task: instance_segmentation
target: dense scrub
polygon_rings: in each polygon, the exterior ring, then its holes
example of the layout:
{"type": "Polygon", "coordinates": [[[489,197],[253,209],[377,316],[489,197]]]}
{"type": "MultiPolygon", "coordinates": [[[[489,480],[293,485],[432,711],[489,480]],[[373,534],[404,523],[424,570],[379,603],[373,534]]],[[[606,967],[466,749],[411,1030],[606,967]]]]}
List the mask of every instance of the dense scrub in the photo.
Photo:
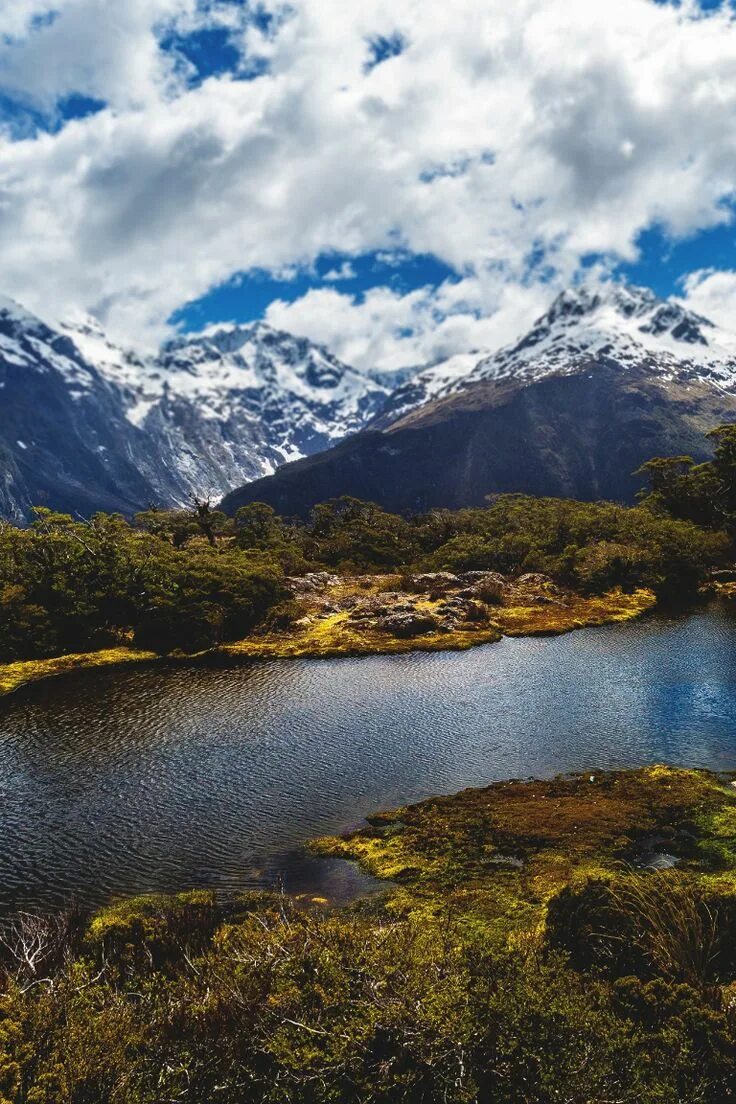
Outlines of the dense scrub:
{"type": "Polygon", "coordinates": [[[346,573],[379,570],[415,569],[462,571],[484,569],[513,574],[543,572],[568,585],[589,592],[601,592],[614,586],[688,589],[700,582],[707,568],[721,561],[731,549],[727,536],[643,507],[629,508],[609,503],[588,503],[514,495],[497,496],[487,507],[455,511],[441,510],[407,519],[387,513],[375,505],[346,497],[317,506],[307,524],[289,526],[266,505],[257,503],[240,509],[234,522],[240,545],[257,548],[286,548],[306,561],[346,573]],[[278,537],[258,540],[253,537],[252,518],[267,519],[278,537]]]}
{"type": "Polygon", "coordinates": [[[5,661],[101,648],[130,640],[144,648],[166,651],[179,647],[193,651],[246,634],[283,595],[281,566],[267,554],[244,552],[233,546],[211,547],[208,541],[195,537],[180,547],[164,536],[131,526],[119,516],[98,514],[88,523],[42,510],[31,527],[23,530],[4,523],[0,528],[0,658],[5,661]]]}
{"type": "Polygon", "coordinates": [[[7,1104],[157,1104],[164,1101],[295,1104],[421,1103],[426,1104],[605,1104],[718,1104],[736,1097],[736,1019],[734,1015],[736,904],[732,849],[735,794],[711,775],[658,770],[492,787],[386,814],[358,838],[375,842],[374,860],[402,837],[403,875],[390,896],[341,910],[296,905],[279,896],[262,894],[218,903],[210,892],[127,901],[83,923],[77,918],[22,918],[4,929],[0,957],[5,980],[0,1001],[0,1100],[7,1104]],[[679,871],[638,872],[620,860],[652,830],[677,838],[684,851],[679,871]],[[488,861],[502,847],[524,858],[530,873],[488,861]],[[498,902],[516,895],[521,905],[500,922],[498,902]],[[717,858],[705,846],[715,839],[726,845],[717,858]]]}
{"type": "Polygon", "coordinates": [[[321,505],[307,525],[288,523],[260,504],[243,508],[233,522],[213,512],[202,527],[195,514],[148,512],[131,525],[120,516],[97,514],[87,523],[43,510],[29,529],[0,525],[0,663],[112,647],[123,642],[164,653],[179,648],[192,652],[247,636],[258,624],[270,629],[294,613],[283,585],[285,572],[327,569],[339,572],[491,569],[513,575],[542,571],[582,594],[599,594],[616,587],[687,593],[702,581],[708,569],[724,561],[731,546],[726,536],[640,508],[505,495],[484,509],[445,512],[409,519],[386,514],[374,505],[347,499],[321,505]]]}

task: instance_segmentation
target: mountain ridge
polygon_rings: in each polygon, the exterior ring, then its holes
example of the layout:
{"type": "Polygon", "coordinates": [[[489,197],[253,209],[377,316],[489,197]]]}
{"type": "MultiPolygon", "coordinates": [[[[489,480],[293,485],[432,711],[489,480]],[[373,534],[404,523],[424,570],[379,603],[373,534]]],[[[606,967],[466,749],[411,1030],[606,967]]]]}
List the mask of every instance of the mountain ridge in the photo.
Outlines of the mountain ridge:
{"type": "MultiPolygon", "coordinates": [[[[561,293],[526,335],[436,388],[429,400],[380,414],[369,429],[318,457],[281,468],[276,474],[227,495],[222,504],[227,511],[259,498],[285,513],[303,514],[319,500],[347,493],[371,499],[392,509],[411,510],[482,504],[488,494],[510,492],[633,501],[639,482],[633,471],[652,455],[689,453],[702,460],[709,455],[705,433],[722,421],[736,421],[736,336],[672,301],[662,300],[646,289],[610,285],[603,290],[583,288],[561,293]]],[[[441,364],[430,371],[435,382],[442,374],[441,364]]]]}
{"type": "Polygon", "coordinates": [[[154,502],[163,506],[183,506],[194,493],[218,498],[227,490],[274,470],[285,461],[321,450],[364,425],[382,405],[389,388],[339,361],[321,346],[258,322],[249,326],[218,326],[168,342],[157,356],[147,358],[113,344],[96,321],[87,317],[53,327],[8,298],[0,298],[0,451],[3,475],[0,484],[0,513],[16,521],[28,517],[31,505],[47,505],[73,512],[103,509],[131,513],[154,502]]]}

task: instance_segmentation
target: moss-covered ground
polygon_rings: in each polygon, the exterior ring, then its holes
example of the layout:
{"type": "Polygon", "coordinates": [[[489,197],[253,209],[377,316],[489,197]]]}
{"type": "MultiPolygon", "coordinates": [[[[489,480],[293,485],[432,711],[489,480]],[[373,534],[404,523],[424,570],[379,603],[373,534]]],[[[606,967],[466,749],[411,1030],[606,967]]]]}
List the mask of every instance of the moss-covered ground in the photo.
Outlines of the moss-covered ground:
{"type": "Polygon", "coordinates": [[[723,1104],[736,1098],[736,792],[727,777],[657,766],[634,771],[585,774],[546,781],[513,781],[432,800],[374,817],[369,827],[346,838],[318,841],[316,851],[357,859],[388,882],[386,894],[338,910],[262,892],[221,900],[211,891],[138,898],[113,904],[92,918],[26,916],[3,928],[0,943],[0,1104],[215,1104],[638,1104],[723,1104]],[[633,872],[655,846],[680,857],[676,870],[633,872]]]}
{"type": "Polygon", "coordinates": [[[56,657],[12,662],[0,666],[0,696],[7,694],[28,683],[83,669],[123,666],[144,662],[149,662],[159,658],[156,653],[123,646],[86,653],[69,654],[56,657]]]}
{"type": "Polygon", "coordinates": [[[707,772],[654,766],[632,771],[589,773],[545,781],[510,781],[431,800],[371,817],[369,826],[344,837],[329,837],[313,842],[314,852],[358,861],[374,876],[391,880],[394,887],[389,906],[397,912],[452,913],[494,926],[498,931],[532,931],[544,921],[546,903],[564,887],[577,885],[592,877],[614,876],[645,862],[652,848],[678,858],[677,876],[692,875],[736,886],[736,791],[730,781],[707,772]]]}

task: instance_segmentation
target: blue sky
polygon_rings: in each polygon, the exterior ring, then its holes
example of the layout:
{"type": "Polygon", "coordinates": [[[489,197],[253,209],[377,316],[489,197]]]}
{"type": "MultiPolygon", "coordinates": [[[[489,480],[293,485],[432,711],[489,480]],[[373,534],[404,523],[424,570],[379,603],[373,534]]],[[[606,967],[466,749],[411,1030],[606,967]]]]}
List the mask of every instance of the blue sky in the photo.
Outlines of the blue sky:
{"type": "Polygon", "coordinates": [[[593,6],[586,0],[461,0],[426,0],[421,16],[414,0],[250,0],[128,0],[121,6],[90,0],[13,0],[0,11],[0,291],[56,319],[82,310],[94,314],[118,340],[149,347],[175,329],[195,330],[219,321],[267,320],[326,343],[348,360],[395,366],[507,341],[528,324],[560,288],[582,278],[621,278],[682,297],[736,329],[736,234],[732,214],[736,182],[736,25],[731,4],[635,0],[593,6]]]}

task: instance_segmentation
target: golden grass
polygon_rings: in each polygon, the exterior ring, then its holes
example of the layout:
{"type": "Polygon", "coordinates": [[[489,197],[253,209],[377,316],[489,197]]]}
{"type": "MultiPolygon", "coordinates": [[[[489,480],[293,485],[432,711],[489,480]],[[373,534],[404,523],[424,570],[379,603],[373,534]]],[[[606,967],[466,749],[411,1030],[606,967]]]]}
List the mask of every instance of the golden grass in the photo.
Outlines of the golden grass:
{"type": "Polygon", "coordinates": [[[542,635],[556,635],[582,628],[629,621],[639,617],[655,607],[657,600],[654,593],[647,589],[641,589],[629,594],[616,589],[604,595],[586,597],[574,595],[567,596],[567,604],[563,606],[550,604],[536,604],[501,607],[494,615],[494,621],[504,635],[513,636],[542,635]]]}
{"type": "MultiPolygon", "coordinates": [[[[317,620],[305,628],[253,638],[221,646],[219,651],[227,655],[247,657],[272,658],[382,654],[403,654],[414,651],[462,650],[497,641],[503,636],[558,635],[582,628],[632,620],[656,606],[656,597],[651,590],[638,590],[629,595],[617,590],[602,596],[585,597],[571,596],[568,605],[534,604],[494,608],[491,620],[486,623],[471,624],[450,632],[436,632],[410,638],[392,637],[377,629],[355,627],[350,621],[348,612],[339,612],[317,620]]],[[[417,610],[431,612],[442,602],[427,599],[416,602],[417,610]]],[[[355,593],[354,588],[345,593],[355,593]]]]}
{"type": "MultiPolygon", "coordinates": [[[[711,868],[708,845],[713,835],[713,819],[736,812],[736,791],[708,772],[654,766],[630,771],[588,773],[544,781],[504,782],[450,796],[434,798],[370,818],[371,826],[343,837],[325,837],[310,844],[315,853],[357,861],[374,876],[396,883],[388,905],[398,911],[433,912],[451,907],[456,915],[474,916],[492,924],[504,933],[535,930],[544,917],[548,900],[564,887],[594,876],[615,877],[633,857],[642,838],[654,835],[675,840],[679,828],[687,827],[690,851],[680,871],[700,877],[711,868]]],[[[728,874],[707,875],[728,879],[732,890],[736,857],[728,857],[728,874]]]]}
{"type": "Polygon", "coordinates": [[[78,653],[43,659],[19,661],[0,666],[0,695],[8,694],[22,686],[31,682],[83,669],[102,667],[119,666],[151,661],[159,658],[156,653],[121,646],[88,653],[78,653]]]}

